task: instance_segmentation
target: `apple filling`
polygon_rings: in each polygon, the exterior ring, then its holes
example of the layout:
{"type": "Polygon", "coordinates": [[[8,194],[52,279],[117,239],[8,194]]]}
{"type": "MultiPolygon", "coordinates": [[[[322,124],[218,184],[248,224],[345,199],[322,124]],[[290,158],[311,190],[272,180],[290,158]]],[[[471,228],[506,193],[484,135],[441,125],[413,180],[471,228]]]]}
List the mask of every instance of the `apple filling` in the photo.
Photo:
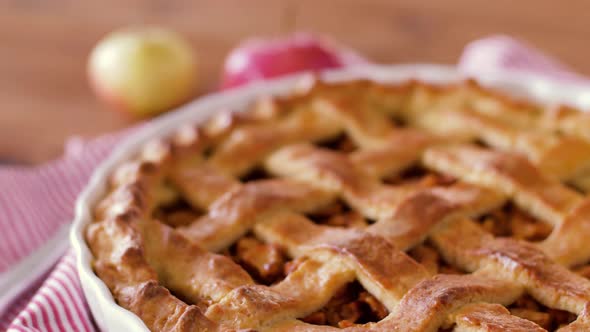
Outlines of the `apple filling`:
{"type": "Polygon", "coordinates": [[[447,263],[435,248],[434,248],[428,241],[411,249],[408,253],[408,255],[418,262],[424,266],[431,275],[440,274],[465,274],[466,272],[447,263]]]}
{"type": "Polygon", "coordinates": [[[273,284],[283,279],[290,271],[291,265],[283,250],[276,245],[262,242],[250,234],[238,240],[234,245],[222,253],[230,257],[247,271],[257,283],[268,285],[273,284]]]}
{"type": "Polygon", "coordinates": [[[406,169],[404,172],[387,177],[384,180],[385,183],[390,185],[399,186],[411,185],[416,187],[417,189],[422,188],[428,188],[438,186],[449,186],[453,184],[457,181],[454,177],[447,175],[434,172],[417,166],[406,169]]]}
{"type": "Polygon", "coordinates": [[[327,325],[342,328],[350,327],[356,324],[361,324],[378,321],[386,317],[389,313],[387,309],[373,296],[365,290],[359,282],[353,282],[346,285],[339,290],[323,308],[301,319],[305,322],[317,325],[327,325]]]}
{"type": "Polygon", "coordinates": [[[316,146],[326,149],[334,150],[343,153],[349,153],[354,151],[357,147],[355,143],[351,140],[349,136],[345,134],[341,134],[331,139],[326,140],[322,142],[317,143],[316,146]]]}
{"type": "Polygon", "coordinates": [[[315,223],[334,227],[353,228],[362,228],[373,222],[372,220],[366,218],[359,213],[350,209],[350,208],[343,200],[337,200],[311,213],[306,214],[306,217],[313,221],[315,223]]]}
{"type": "Polygon", "coordinates": [[[511,204],[506,204],[503,208],[495,210],[479,219],[481,226],[487,231],[497,237],[510,237],[522,240],[537,242],[535,241],[541,241],[548,237],[553,230],[552,226],[537,219],[511,204]]]}
{"type": "Polygon", "coordinates": [[[572,313],[565,311],[549,308],[541,304],[528,295],[524,295],[516,301],[510,306],[507,308],[510,310],[511,314],[534,322],[548,331],[554,331],[570,323],[576,319],[576,315],[572,313]]]}

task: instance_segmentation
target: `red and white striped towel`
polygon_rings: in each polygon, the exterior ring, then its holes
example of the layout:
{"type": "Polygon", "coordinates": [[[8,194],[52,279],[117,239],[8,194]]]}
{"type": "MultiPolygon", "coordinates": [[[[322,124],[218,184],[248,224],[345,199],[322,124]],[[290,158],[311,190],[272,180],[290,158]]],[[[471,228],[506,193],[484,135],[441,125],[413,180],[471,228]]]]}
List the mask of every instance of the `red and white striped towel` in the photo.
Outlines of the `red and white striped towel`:
{"type": "MultiPolygon", "coordinates": [[[[124,132],[106,135],[87,142],[72,140],[66,145],[66,153],[63,158],[39,167],[16,167],[6,166],[0,168],[0,242],[0,273],[5,272],[48,240],[59,227],[71,221],[73,217],[73,206],[76,197],[86,183],[94,167],[108,154],[112,147],[133,129],[124,132]]],[[[72,253],[68,251],[48,275],[32,285],[16,299],[0,317],[0,331],[96,331],[95,326],[81,290],[72,253]]],[[[518,71],[531,72],[564,80],[589,81],[536,50],[508,37],[496,36],[473,42],[466,47],[458,66],[467,73],[478,74],[487,71],[518,71]]],[[[310,38],[298,36],[284,41],[248,43],[248,52],[266,52],[271,49],[273,56],[292,56],[309,45],[310,38]]],[[[267,62],[254,62],[238,79],[240,84],[250,80],[270,77],[306,68],[305,64],[269,70],[267,62]]],[[[327,51],[334,53],[335,59],[328,67],[348,66],[364,62],[362,58],[349,50],[327,45],[327,51]]],[[[235,52],[227,59],[242,59],[244,48],[240,48],[237,56],[235,52]]],[[[319,69],[316,62],[311,68],[319,69]]],[[[230,69],[236,69],[234,62],[230,69]]]]}

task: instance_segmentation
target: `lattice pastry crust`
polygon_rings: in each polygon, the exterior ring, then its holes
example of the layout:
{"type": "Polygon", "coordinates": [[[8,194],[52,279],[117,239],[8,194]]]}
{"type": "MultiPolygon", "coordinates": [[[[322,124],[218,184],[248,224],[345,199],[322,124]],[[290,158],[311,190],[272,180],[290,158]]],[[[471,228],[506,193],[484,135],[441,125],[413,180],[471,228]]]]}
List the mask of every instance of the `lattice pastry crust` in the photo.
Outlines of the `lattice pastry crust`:
{"type": "Polygon", "coordinates": [[[413,81],[395,86],[363,81],[342,83],[316,83],[310,89],[279,98],[262,98],[245,113],[221,113],[202,127],[184,126],[173,137],[149,143],[133,160],[120,166],[111,177],[109,192],[94,209],[94,222],[87,228],[86,237],[93,254],[96,274],[107,284],[118,303],[136,314],[154,331],[227,331],[244,329],[282,331],[332,331],[338,327],[312,324],[332,313],[322,309],[352,281],[364,289],[361,301],[347,307],[354,317],[339,321],[339,327],[353,331],[543,331],[543,319],[554,319],[544,327],[564,331],[590,331],[590,281],[574,271],[590,261],[590,201],[584,194],[590,187],[590,116],[567,107],[548,107],[512,100],[469,81],[456,85],[438,86],[413,81]],[[484,218],[508,205],[529,217],[511,217],[515,225],[525,225],[524,231],[494,237],[493,230],[508,217],[484,218]],[[553,315],[519,306],[524,296],[547,312],[567,311],[573,316],[558,327],[553,315]],[[348,209],[324,224],[311,217],[321,211],[331,217],[329,207],[337,202],[348,209]],[[381,315],[375,322],[358,322],[359,307],[368,305],[381,315]],[[264,285],[263,279],[280,272],[280,256],[294,260],[282,277],[264,285]],[[427,175],[410,176],[407,170],[420,166],[427,175]],[[531,230],[528,220],[534,220],[544,231],[531,230]],[[165,214],[180,203],[184,204],[184,210],[165,214]],[[326,143],[345,136],[336,147],[326,143]],[[239,249],[242,262],[231,258],[239,249]],[[252,176],[254,170],[264,174],[263,178],[252,176]],[[541,238],[526,242],[528,234],[541,238]]]}

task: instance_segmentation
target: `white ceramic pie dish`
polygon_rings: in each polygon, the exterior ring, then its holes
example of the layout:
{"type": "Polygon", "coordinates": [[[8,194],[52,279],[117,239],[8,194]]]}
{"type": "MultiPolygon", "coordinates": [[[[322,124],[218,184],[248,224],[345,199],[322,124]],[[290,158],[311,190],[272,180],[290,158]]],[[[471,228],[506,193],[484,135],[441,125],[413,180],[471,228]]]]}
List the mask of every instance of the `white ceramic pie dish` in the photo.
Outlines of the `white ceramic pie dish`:
{"type": "MultiPolygon", "coordinates": [[[[77,257],[77,265],[83,290],[95,320],[99,327],[104,331],[122,331],[131,332],[148,330],[141,320],[131,312],[117,305],[107,287],[92,271],[92,255],[84,239],[84,230],[91,221],[91,212],[94,205],[105,193],[108,176],[116,166],[135,155],[143,144],[150,139],[164,136],[171,133],[183,123],[200,123],[220,109],[242,110],[258,96],[287,93],[295,84],[310,74],[300,74],[285,78],[252,84],[235,90],[208,95],[154,121],[137,132],[123,142],[97,167],[88,184],[78,198],[75,210],[75,217],[70,236],[71,243],[77,257]]],[[[590,109],[590,88],[555,82],[529,75],[519,74],[488,74],[475,77],[482,84],[503,90],[510,94],[544,103],[565,103],[583,109],[590,109]]],[[[327,72],[321,76],[327,80],[347,80],[361,77],[386,82],[397,82],[409,79],[416,79],[436,83],[451,83],[464,79],[468,76],[457,71],[454,67],[433,65],[399,65],[395,66],[369,66],[327,72]]]]}

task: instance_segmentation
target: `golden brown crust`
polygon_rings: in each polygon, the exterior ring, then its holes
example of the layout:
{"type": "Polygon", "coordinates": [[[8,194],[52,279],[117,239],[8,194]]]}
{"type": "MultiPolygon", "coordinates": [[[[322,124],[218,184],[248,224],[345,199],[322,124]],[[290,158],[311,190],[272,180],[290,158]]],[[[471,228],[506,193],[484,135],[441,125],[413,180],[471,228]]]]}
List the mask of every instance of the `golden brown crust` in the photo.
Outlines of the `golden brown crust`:
{"type": "Polygon", "coordinates": [[[498,303],[507,305],[519,297],[523,289],[505,281],[473,275],[464,276],[444,275],[438,275],[430,279],[424,281],[408,292],[401,302],[398,309],[388,320],[387,324],[392,330],[407,331],[435,331],[442,325],[450,313],[467,304],[475,302],[487,302],[498,303]]]}
{"type": "MultiPolygon", "coordinates": [[[[245,113],[221,113],[201,127],[184,126],[172,137],[148,143],[135,159],[119,166],[110,179],[108,191],[93,209],[93,221],[86,231],[86,239],[94,256],[94,271],[107,285],[118,303],[138,315],[152,331],[224,331],[242,329],[281,331],[332,331],[333,327],[308,324],[300,320],[322,308],[344,286],[356,280],[364,287],[374,307],[390,313],[382,320],[359,325],[344,321],[341,327],[351,331],[432,331],[452,327],[457,331],[543,331],[537,324],[512,314],[505,307],[526,293],[544,306],[577,314],[579,318],[561,330],[589,330],[590,282],[567,268],[590,261],[590,202],[583,193],[569,188],[563,180],[584,191],[590,188],[590,117],[568,107],[544,111],[541,106],[514,100],[481,87],[473,81],[442,87],[414,81],[389,86],[364,80],[332,84],[317,82],[310,89],[286,97],[262,99],[245,113]],[[268,286],[259,284],[240,266],[222,253],[248,233],[297,260],[285,278],[268,286]],[[551,234],[539,243],[492,237],[474,219],[509,202],[546,224],[551,234]],[[328,222],[314,221],[313,213],[330,207],[337,200],[353,211],[341,211],[328,222]],[[156,218],[176,203],[193,212],[183,215],[183,222],[156,218]],[[441,173],[415,181],[403,181],[410,169],[417,166],[441,173]],[[316,146],[345,135],[346,149],[337,151],[316,146]],[[250,175],[260,169],[279,179],[258,179],[250,175]],[[444,270],[436,265],[441,256],[453,268],[444,270]],[[463,274],[437,274],[445,271],[467,272],[463,274]],[[407,249],[420,263],[405,254],[407,249]]],[[[242,260],[265,272],[265,262],[242,252],[242,260]]],[[[510,310],[526,318],[526,308],[510,310]]]]}
{"type": "Polygon", "coordinates": [[[519,318],[511,315],[509,311],[503,306],[496,304],[473,304],[465,306],[455,314],[454,320],[457,325],[454,331],[470,331],[477,330],[482,331],[497,332],[510,331],[517,332],[540,331],[546,331],[538,325],[528,320],[519,318]]]}

